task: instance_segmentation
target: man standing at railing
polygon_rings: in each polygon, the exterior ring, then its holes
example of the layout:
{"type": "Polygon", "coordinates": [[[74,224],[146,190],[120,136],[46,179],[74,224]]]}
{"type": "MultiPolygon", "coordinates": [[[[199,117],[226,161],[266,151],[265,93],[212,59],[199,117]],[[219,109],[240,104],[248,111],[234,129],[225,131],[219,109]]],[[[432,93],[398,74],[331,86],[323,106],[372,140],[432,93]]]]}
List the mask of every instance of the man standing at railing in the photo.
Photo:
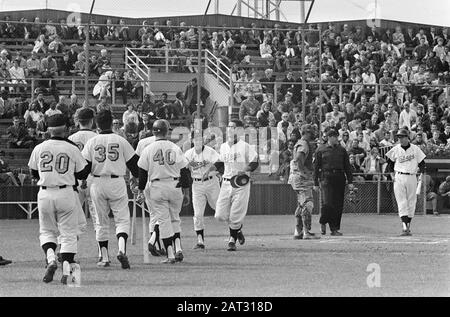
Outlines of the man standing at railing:
{"type": "MultiPolygon", "coordinates": [[[[191,113],[197,111],[198,96],[197,95],[197,78],[193,78],[189,84],[187,86],[185,90],[184,97],[184,98],[186,102],[189,107],[191,113]]],[[[202,103],[203,107],[206,103],[206,101],[210,94],[210,93],[207,89],[202,86],[201,85],[200,99],[202,103]]]]}
{"type": "Polygon", "coordinates": [[[398,212],[402,222],[403,230],[401,236],[411,236],[410,224],[415,212],[417,197],[416,193],[418,180],[417,175],[418,170],[421,172],[420,179],[425,168],[425,155],[419,147],[410,143],[409,136],[409,130],[402,129],[397,133],[400,143],[395,146],[385,154],[388,159],[388,168],[385,170],[391,172],[391,176],[394,183],[394,192],[398,207],[398,212]]]}

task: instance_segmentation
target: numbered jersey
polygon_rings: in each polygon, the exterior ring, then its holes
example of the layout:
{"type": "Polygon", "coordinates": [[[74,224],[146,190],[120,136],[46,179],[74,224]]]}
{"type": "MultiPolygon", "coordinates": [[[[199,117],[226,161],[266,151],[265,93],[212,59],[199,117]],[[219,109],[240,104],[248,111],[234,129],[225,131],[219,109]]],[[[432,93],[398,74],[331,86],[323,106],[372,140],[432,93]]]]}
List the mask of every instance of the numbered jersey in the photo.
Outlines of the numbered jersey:
{"type": "Polygon", "coordinates": [[[257,158],[257,154],[255,150],[247,143],[241,140],[229,147],[228,141],[222,144],[220,150],[220,161],[224,162],[224,178],[230,178],[238,174],[238,172],[243,172],[248,164],[253,161],[257,158]]]}
{"type": "Polygon", "coordinates": [[[151,136],[140,140],[138,143],[136,150],[136,154],[140,157],[142,155],[143,151],[146,147],[154,142],[155,142],[156,139],[155,136],[151,136]]]}
{"type": "Polygon", "coordinates": [[[157,140],[145,148],[138,162],[138,166],[148,172],[148,177],[149,181],[156,179],[166,179],[180,177],[180,170],[188,165],[188,162],[180,148],[172,142],[167,140],[157,140]]]}
{"type": "Polygon", "coordinates": [[[386,157],[388,157],[391,161],[395,162],[394,170],[398,172],[408,173],[412,174],[417,173],[418,169],[418,165],[421,161],[425,159],[426,155],[422,151],[417,145],[411,144],[406,150],[402,148],[400,144],[397,144],[390,150],[386,153],[386,157]]]}
{"type": "Polygon", "coordinates": [[[80,130],[70,136],[69,135],[69,140],[70,140],[75,143],[78,147],[81,152],[84,148],[84,147],[88,140],[96,136],[98,134],[91,130],[80,130]]]}
{"type": "Polygon", "coordinates": [[[82,171],[87,163],[76,146],[66,140],[57,138],[59,139],[50,139],[36,146],[31,155],[28,165],[30,169],[37,170],[40,178],[37,184],[41,186],[53,187],[66,185],[67,186],[71,186],[75,185],[75,178],[74,173],[82,171]]]}
{"type": "Polygon", "coordinates": [[[135,153],[132,147],[126,139],[114,133],[107,133],[103,134],[100,134],[88,140],[84,147],[82,153],[85,159],[92,162],[92,174],[99,176],[112,176],[110,175],[123,176],[126,174],[126,162],[130,160],[134,155],[135,153]]]}
{"type": "Polygon", "coordinates": [[[191,172],[191,176],[194,178],[202,178],[205,173],[209,170],[211,166],[219,160],[219,154],[212,148],[208,146],[204,146],[201,153],[197,153],[194,147],[185,152],[185,156],[189,163],[189,168],[191,172]]]}

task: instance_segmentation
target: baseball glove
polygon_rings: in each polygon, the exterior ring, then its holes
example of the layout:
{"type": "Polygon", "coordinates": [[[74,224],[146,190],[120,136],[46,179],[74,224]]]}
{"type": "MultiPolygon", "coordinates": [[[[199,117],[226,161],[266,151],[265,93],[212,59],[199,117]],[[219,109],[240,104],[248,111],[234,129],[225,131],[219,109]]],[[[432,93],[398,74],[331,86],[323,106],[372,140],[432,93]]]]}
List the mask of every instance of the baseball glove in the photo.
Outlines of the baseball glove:
{"type": "Polygon", "coordinates": [[[233,188],[239,188],[247,185],[248,183],[249,185],[250,180],[249,176],[245,174],[239,174],[241,175],[236,175],[231,178],[230,183],[233,188]]]}

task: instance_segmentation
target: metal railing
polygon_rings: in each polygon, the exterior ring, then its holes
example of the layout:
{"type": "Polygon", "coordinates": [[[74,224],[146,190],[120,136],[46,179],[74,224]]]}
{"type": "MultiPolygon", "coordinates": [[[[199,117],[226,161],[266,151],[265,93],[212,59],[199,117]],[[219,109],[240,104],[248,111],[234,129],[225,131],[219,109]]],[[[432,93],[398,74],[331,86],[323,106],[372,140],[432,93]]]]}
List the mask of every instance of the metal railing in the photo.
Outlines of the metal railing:
{"type": "MultiPolygon", "coordinates": [[[[144,63],[133,51],[133,50],[125,46],[125,65],[126,69],[131,69],[135,73],[139,80],[143,81],[145,83],[144,88],[144,94],[151,94],[151,74],[149,66],[144,63]]],[[[115,87],[113,83],[113,91],[115,87]]]]}

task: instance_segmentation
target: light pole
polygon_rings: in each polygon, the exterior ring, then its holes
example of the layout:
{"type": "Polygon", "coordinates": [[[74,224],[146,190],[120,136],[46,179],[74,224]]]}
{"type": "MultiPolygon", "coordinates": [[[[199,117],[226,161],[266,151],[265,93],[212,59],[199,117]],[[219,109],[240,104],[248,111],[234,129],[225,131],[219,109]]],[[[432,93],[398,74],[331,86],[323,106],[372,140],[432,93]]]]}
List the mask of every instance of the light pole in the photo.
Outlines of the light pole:
{"type": "Polygon", "coordinates": [[[88,104],[88,99],[89,79],[89,47],[90,43],[89,38],[89,29],[91,21],[91,17],[93,9],[95,4],[95,0],[93,0],[91,6],[91,7],[88,18],[88,23],[86,24],[85,31],[86,40],[85,43],[85,50],[84,48],[85,56],[85,92],[84,90],[85,96],[85,101],[87,106],[88,104]]]}

